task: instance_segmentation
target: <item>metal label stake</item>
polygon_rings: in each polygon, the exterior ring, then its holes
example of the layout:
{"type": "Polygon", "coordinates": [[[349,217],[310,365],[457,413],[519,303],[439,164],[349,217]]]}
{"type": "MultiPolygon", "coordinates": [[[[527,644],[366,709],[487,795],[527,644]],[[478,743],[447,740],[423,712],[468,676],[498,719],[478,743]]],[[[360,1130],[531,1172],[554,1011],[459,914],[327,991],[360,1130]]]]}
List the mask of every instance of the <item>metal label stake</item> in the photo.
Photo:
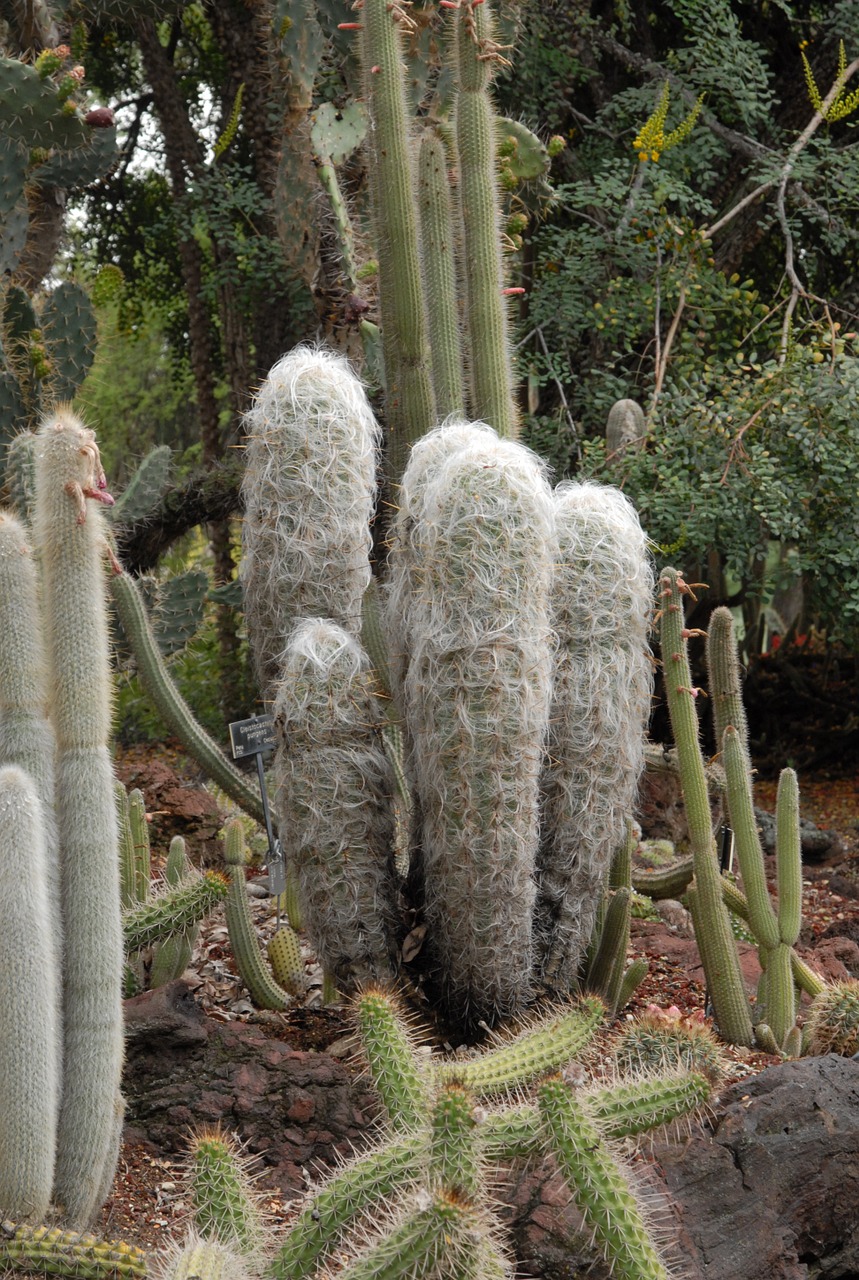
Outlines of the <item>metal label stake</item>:
{"type": "Polygon", "coordinates": [[[278,899],[276,927],[280,928],[280,901],[286,887],[285,865],[283,852],[280,841],[274,835],[265,783],[263,755],[276,747],[276,740],[273,715],[262,715],[229,724],[232,755],[235,760],[246,758],[251,755],[255,755],[268,845],[267,863],[270,895],[278,899]]]}

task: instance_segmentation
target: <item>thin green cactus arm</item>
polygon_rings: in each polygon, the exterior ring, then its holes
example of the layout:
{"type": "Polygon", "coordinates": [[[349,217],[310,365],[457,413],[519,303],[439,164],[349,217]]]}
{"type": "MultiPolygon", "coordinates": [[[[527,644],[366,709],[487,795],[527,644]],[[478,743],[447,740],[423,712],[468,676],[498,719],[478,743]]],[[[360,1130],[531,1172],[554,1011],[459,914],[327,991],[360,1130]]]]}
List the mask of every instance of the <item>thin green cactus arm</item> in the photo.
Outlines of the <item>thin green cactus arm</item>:
{"type": "Polygon", "coordinates": [[[751,782],[747,757],[741,735],[732,724],[727,724],[723,737],[723,758],[727,786],[726,790],[739,865],[749,909],[751,926],[758,943],[769,952],[780,943],[777,918],[770,899],[766,879],[762,849],[754,812],[751,782]]]}
{"type": "Polygon", "coordinates": [[[223,791],[260,824],[264,823],[264,813],[261,799],[239,771],[228,761],[216,744],[197,722],[172,680],[162,658],[148,619],[143,601],[132,577],[123,571],[110,575],[109,583],[116,608],[124,631],[133,649],[141,678],[161,717],[187,750],[223,791]]]}
{"type": "Polygon", "coordinates": [[[244,849],[244,833],[241,819],[235,819],[227,824],[225,839],[225,859],[230,880],[230,889],[225,904],[225,912],[231,948],[241,977],[257,1007],[282,1011],[291,1005],[291,998],[273,978],[262,956],[249,906],[246,887],[244,849]]]}
{"type": "Polygon", "coordinates": [[[393,1128],[398,1133],[416,1130],[424,1123],[429,1109],[429,1088],[427,1079],[419,1064],[412,1034],[395,998],[387,990],[370,988],[356,999],[356,1015],[372,1079],[393,1128]]]}
{"type": "Polygon", "coordinates": [[[4,1220],[0,1225],[0,1265],[11,1267],[15,1274],[62,1276],[85,1280],[145,1280],[150,1274],[146,1253],[136,1247],[122,1242],[101,1240],[92,1235],[45,1226],[28,1226],[4,1220]]]}
{"type": "MultiPolygon", "coordinates": [[[[825,989],[827,983],[792,949],[791,956],[791,966],[795,982],[799,989],[813,998],[825,989]]],[[[743,892],[727,878],[723,877],[721,883],[723,898],[728,910],[749,924],[749,909],[747,900],[743,892]]]]}
{"type": "Polygon", "coordinates": [[[123,933],[126,952],[132,953],[192,927],[203,919],[217,904],[225,899],[228,893],[228,881],[222,873],[210,870],[199,876],[190,877],[161,895],[129,909],[123,916],[123,933]]]}
{"type": "Polygon", "coordinates": [[[341,1272],[342,1280],[401,1280],[431,1275],[449,1276],[453,1280],[464,1280],[473,1272],[467,1261],[474,1252],[470,1249],[486,1230],[484,1220],[468,1199],[450,1191],[440,1191],[409,1213],[385,1236],[341,1272]]]}
{"type": "Polygon", "coordinates": [[[463,0],[451,17],[454,27],[452,38],[459,83],[456,104],[456,140],[460,173],[459,199],[465,268],[468,359],[471,387],[470,415],[490,423],[502,437],[516,437],[518,427],[512,377],[513,364],[503,290],[499,191],[496,149],[496,121],[489,92],[496,64],[503,60],[493,37],[493,17],[487,0],[463,0]]]}
{"type": "Polygon", "coordinates": [[[422,268],[428,306],[429,331],[432,350],[432,372],[437,414],[440,420],[454,414],[463,415],[465,410],[462,358],[462,337],[459,324],[456,288],[456,272],[448,158],[444,140],[435,128],[428,127],[421,136],[418,155],[418,182],[422,268]]]}
{"type": "Polygon", "coordinates": [[[695,880],[688,893],[696,937],[711,994],[719,1033],[731,1043],[752,1046],[753,1034],[750,1010],[727,910],[723,902],[717,853],[713,833],[703,758],[699,742],[695,698],[686,645],[682,594],[690,591],[677,570],[668,567],[660,573],[661,646],[665,688],[672,728],[677,746],[682,790],[686,806],[695,880]]]}
{"type": "Polygon", "coordinates": [[[378,239],[382,333],[386,389],[386,417],[389,436],[389,470],[392,479],[397,479],[403,471],[411,444],[429,431],[436,421],[431,379],[428,337],[419,259],[417,206],[409,150],[401,33],[410,21],[404,6],[384,0],[366,0],[362,12],[362,58],[371,123],[370,137],[374,184],[374,212],[378,239]]]}

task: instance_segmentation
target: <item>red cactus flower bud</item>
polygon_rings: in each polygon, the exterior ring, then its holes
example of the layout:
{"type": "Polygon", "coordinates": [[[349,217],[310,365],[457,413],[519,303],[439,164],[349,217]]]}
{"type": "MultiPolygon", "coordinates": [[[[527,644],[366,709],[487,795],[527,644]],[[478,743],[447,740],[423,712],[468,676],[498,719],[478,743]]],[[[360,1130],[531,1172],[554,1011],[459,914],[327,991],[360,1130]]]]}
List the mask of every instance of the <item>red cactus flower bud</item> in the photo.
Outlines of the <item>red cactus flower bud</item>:
{"type": "Polygon", "coordinates": [[[84,119],[86,124],[93,128],[108,128],[114,125],[114,114],[109,108],[103,107],[92,108],[85,116],[84,119]]]}

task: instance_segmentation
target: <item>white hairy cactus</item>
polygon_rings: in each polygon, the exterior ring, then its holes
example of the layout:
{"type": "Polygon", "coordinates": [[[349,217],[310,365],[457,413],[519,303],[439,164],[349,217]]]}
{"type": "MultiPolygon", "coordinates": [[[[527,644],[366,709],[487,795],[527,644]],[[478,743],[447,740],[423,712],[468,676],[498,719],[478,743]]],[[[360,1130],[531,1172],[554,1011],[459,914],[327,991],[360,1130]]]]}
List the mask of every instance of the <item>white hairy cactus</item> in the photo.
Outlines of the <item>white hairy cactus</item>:
{"type": "Polygon", "coordinates": [[[376,468],[380,433],[362,385],[342,356],[302,345],[275,364],[247,416],[247,463],[242,489],[245,506],[241,576],[249,634],[263,696],[272,701],[286,639],[298,618],[329,617],[354,636],[360,633],[362,596],[370,580],[371,521],[376,493],[376,468]]]}
{"type": "Polygon", "coordinates": [[[549,602],[554,546],[553,499],[540,461],[520,444],[501,440],[485,424],[443,426],[416,446],[402,482],[401,558],[392,550],[391,606],[402,608],[403,643],[408,656],[402,691],[420,826],[416,836],[422,863],[423,890],[430,945],[439,970],[442,1001],[450,1014],[465,1025],[511,1016],[526,1000],[530,989],[533,880],[539,832],[539,782],[548,718],[552,655],[549,602]]]}
{"type": "Polygon", "coordinates": [[[633,506],[619,490],[589,482],[562,484],[555,491],[556,526],[559,546],[552,591],[554,624],[558,639],[548,746],[543,783],[543,828],[538,870],[539,890],[536,919],[539,970],[549,983],[567,991],[574,983],[579,963],[590,936],[613,852],[624,838],[626,823],[632,812],[641,769],[652,684],[647,637],[653,597],[653,578],[644,534],[633,506]]]}
{"type": "Polygon", "coordinates": [[[286,857],[296,869],[302,919],[326,972],[343,992],[367,981],[384,981],[393,978],[396,941],[396,886],[393,859],[394,840],[393,775],[382,745],[381,730],[385,720],[369,662],[358,641],[337,625],[325,619],[305,619],[294,628],[283,656],[282,679],[274,707],[280,742],[275,759],[278,811],[284,833],[286,857]]]}
{"type": "Polygon", "coordinates": [[[53,917],[48,891],[42,806],[34,782],[17,766],[0,767],[0,1082],[0,1215],[17,1220],[43,1221],[48,1209],[53,1179],[60,1091],[61,1043],[58,991],[59,982],[53,917]]]}

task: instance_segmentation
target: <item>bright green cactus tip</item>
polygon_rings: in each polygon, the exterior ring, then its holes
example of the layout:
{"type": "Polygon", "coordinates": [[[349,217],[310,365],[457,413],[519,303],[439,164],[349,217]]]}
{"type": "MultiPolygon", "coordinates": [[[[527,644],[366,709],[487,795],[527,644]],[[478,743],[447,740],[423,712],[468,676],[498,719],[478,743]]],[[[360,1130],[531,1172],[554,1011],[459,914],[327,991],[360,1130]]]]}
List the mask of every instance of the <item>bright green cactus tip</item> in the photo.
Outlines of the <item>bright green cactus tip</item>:
{"type": "Polygon", "coordinates": [[[804,1036],[809,1052],[813,1054],[836,1053],[849,1058],[859,1052],[859,981],[848,979],[833,983],[827,987],[814,998],[808,1012],[804,1036]]]}
{"type": "Polygon", "coordinates": [[[235,1144],[220,1129],[202,1131],[192,1136],[188,1159],[188,1176],[193,1204],[195,1225],[202,1236],[233,1248],[249,1261],[261,1259],[265,1249],[266,1231],[259,1198],[255,1191],[247,1160],[241,1156],[235,1144]]]}
{"type": "Polygon", "coordinates": [[[429,1105],[429,1083],[416,1057],[416,1039],[399,1002],[386,989],[374,988],[361,993],[355,1000],[356,1016],[372,1079],[382,1101],[389,1120],[395,1131],[406,1132],[420,1126],[425,1120],[429,1105]]]}

